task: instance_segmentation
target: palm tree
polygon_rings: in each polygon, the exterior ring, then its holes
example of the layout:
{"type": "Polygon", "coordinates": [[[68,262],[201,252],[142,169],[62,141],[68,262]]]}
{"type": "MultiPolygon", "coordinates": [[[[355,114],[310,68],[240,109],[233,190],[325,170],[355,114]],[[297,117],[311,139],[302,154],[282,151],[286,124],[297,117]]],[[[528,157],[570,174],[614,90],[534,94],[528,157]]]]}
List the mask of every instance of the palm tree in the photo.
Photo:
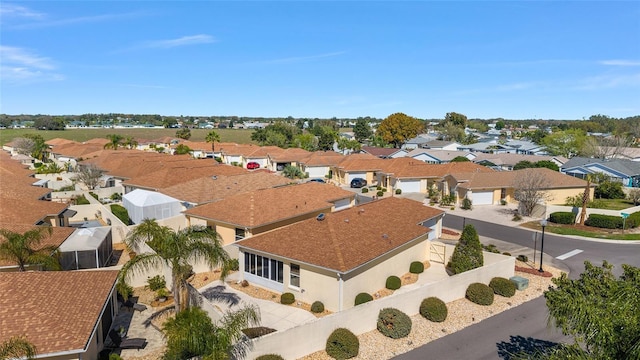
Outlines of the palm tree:
{"type": "Polygon", "coordinates": [[[54,246],[45,246],[37,248],[44,237],[44,232],[52,233],[52,227],[45,226],[29,230],[23,233],[14,232],[6,229],[0,229],[0,237],[6,241],[0,242],[0,259],[8,260],[17,264],[20,271],[25,271],[28,265],[36,264],[40,265],[46,270],[60,270],[61,266],[59,262],[57,248],[54,246]]]}
{"type": "Polygon", "coordinates": [[[220,136],[216,131],[212,130],[206,136],[205,140],[208,144],[210,142],[212,146],[212,152],[215,152],[215,142],[220,142],[220,136]]]}
{"type": "Polygon", "coordinates": [[[141,244],[147,242],[156,252],[139,254],[124,265],[119,276],[119,281],[125,283],[130,274],[164,266],[170,267],[172,276],[172,291],[174,298],[176,313],[184,310],[190,305],[189,292],[187,286],[187,280],[192,274],[192,267],[189,262],[205,261],[212,268],[220,267],[222,280],[226,276],[229,268],[230,259],[227,253],[223,248],[220,238],[216,232],[203,226],[193,226],[175,231],[165,226],[158,225],[155,219],[146,219],[123,240],[130,249],[138,249],[141,244]]]}
{"type": "Polygon", "coordinates": [[[283,170],[283,175],[287,178],[293,179],[298,178],[304,178],[305,174],[298,167],[291,165],[286,165],[283,170]]]}
{"type": "Polygon", "coordinates": [[[207,313],[198,307],[191,307],[179,313],[173,318],[167,320],[163,328],[167,341],[167,350],[163,356],[163,360],[178,360],[198,357],[209,360],[243,359],[250,344],[243,339],[242,329],[259,324],[259,312],[257,308],[249,306],[234,312],[228,312],[218,323],[214,324],[207,313]]]}
{"type": "Polygon", "coordinates": [[[105,137],[111,142],[104,144],[104,149],[110,149],[117,150],[119,146],[123,145],[122,144],[123,138],[121,135],[115,134],[109,134],[105,137]]]}
{"type": "Polygon", "coordinates": [[[129,136],[124,140],[124,144],[127,148],[132,149],[136,148],[138,144],[138,143],[133,137],[129,136]]]}
{"type": "Polygon", "coordinates": [[[25,337],[12,337],[7,340],[1,343],[0,344],[0,360],[6,360],[10,359],[25,358],[28,360],[34,359],[37,354],[37,350],[35,346],[28,341],[25,337]]]}

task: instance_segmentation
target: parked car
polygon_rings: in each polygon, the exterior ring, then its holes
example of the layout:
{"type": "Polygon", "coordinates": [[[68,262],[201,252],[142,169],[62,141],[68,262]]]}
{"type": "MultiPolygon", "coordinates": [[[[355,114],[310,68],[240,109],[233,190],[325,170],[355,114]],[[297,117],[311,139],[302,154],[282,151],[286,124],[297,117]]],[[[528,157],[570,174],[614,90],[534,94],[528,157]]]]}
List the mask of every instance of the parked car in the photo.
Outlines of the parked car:
{"type": "Polygon", "coordinates": [[[316,182],[321,183],[325,183],[327,182],[323,179],[319,178],[311,178],[313,179],[309,179],[308,182],[316,182]]]}
{"type": "Polygon", "coordinates": [[[361,178],[353,178],[350,184],[351,189],[352,188],[361,188],[367,185],[367,181],[365,179],[361,178]]]}
{"type": "Polygon", "coordinates": [[[260,164],[256,162],[248,162],[246,167],[251,170],[260,168],[260,164]]]}

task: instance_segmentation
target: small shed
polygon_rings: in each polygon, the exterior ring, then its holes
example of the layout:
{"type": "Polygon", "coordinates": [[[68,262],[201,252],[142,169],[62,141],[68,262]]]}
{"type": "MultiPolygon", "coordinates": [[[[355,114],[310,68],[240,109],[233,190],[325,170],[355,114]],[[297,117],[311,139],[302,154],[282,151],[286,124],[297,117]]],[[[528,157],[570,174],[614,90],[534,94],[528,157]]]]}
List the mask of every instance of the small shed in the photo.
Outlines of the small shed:
{"type": "Polygon", "coordinates": [[[124,206],[127,210],[131,221],[135,224],[139,224],[145,219],[154,219],[159,220],[179,215],[182,210],[182,207],[179,200],[160,193],[146,190],[137,189],[124,195],[122,201],[124,206]]]}
{"type": "Polygon", "coordinates": [[[71,270],[101,268],[108,266],[113,252],[111,227],[94,227],[90,228],[80,228],[76,230],[58,247],[61,254],[60,262],[64,270],[71,270]]]}

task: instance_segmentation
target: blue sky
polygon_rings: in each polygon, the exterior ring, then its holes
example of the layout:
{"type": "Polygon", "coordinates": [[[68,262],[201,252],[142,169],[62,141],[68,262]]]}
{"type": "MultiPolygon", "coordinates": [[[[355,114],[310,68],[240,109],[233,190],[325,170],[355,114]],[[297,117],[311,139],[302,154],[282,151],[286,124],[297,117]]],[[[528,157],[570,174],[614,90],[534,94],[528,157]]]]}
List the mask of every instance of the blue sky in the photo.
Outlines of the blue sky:
{"type": "Polygon", "coordinates": [[[470,118],[549,119],[581,119],[597,113],[621,118],[640,114],[640,1],[587,1],[408,1],[404,2],[326,1],[251,2],[189,1],[3,1],[0,5],[0,114],[34,114],[135,113],[140,114],[329,117],[387,116],[398,111],[420,118],[443,118],[447,112],[461,112],[470,118]]]}

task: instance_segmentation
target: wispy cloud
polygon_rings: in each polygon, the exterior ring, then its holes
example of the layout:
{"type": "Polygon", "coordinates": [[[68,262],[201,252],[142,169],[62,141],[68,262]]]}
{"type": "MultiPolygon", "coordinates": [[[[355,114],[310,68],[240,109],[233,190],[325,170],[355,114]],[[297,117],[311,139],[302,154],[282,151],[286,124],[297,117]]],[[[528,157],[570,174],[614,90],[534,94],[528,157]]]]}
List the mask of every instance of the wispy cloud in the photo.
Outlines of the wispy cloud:
{"type": "Polygon", "coordinates": [[[171,48],[175,47],[192,45],[213,43],[218,41],[214,37],[204,34],[199,34],[197,35],[185,36],[175,39],[152,41],[145,44],[144,47],[153,48],[171,48]]]}
{"type": "Polygon", "coordinates": [[[14,17],[23,18],[40,19],[45,17],[45,15],[41,13],[36,12],[26,7],[18,5],[12,4],[0,3],[0,15],[3,17],[14,17]]]}
{"type": "Polygon", "coordinates": [[[574,89],[579,90],[596,90],[617,88],[624,87],[640,87],[640,73],[636,73],[634,74],[607,74],[584,78],[578,82],[574,89]]]}
{"type": "Polygon", "coordinates": [[[0,79],[12,83],[26,83],[44,81],[55,81],[65,79],[62,75],[55,72],[56,67],[51,59],[37,55],[23,48],[6,46],[0,46],[0,79]]]}
{"type": "Polygon", "coordinates": [[[311,61],[319,59],[333,57],[341,55],[346,53],[346,51],[337,51],[339,52],[334,52],[315,55],[307,56],[291,57],[276,59],[265,61],[265,63],[275,64],[290,63],[295,63],[300,62],[311,61]]]}
{"type": "Polygon", "coordinates": [[[131,13],[109,14],[105,14],[89,16],[85,16],[70,18],[66,18],[54,20],[33,22],[15,25],[10,28],[14,29],[30,29],[71,25],[79,24],[103,22],[110,22],[118,20],[141,17],[144,14],[140,12],[129,12],[131,13]]]}
{"type": "Polygon", "coordinates": [[[620,60],[608,60],[600,61],[599,63],[603,65],[616,66],[626,66],[624,67],[633,66],[640,66],[640,61],[626,60],[622,60],[618,59],[620,60]]]}

